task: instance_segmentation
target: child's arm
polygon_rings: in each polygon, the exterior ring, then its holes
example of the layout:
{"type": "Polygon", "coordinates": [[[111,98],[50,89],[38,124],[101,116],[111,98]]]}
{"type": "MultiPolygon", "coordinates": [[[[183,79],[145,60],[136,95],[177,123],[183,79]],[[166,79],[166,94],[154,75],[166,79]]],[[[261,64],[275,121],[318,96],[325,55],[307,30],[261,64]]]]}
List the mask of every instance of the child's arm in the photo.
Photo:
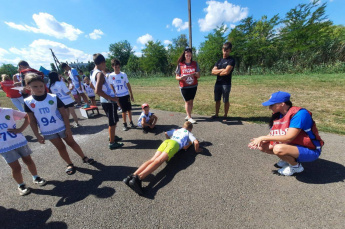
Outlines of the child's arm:
{"type": "Polygon", "coordinates": [[[23,124],[22,124],[20,128],[14,129],[8,129],[8,131],[16,134],[23,132],[27,127],[30,123],[28,115],[26,114],[24,118],[25,119],[23,124]]]}
{"type": "Polygon", "coordinates": [[[105,78],[103,74],[104,73],[97,73],[96,78],[97,82],[96,80],[95,93],[98,94],[100,96],[104,97],[106,99],[116,102],[118,102],[118,98],[116,97],[114,97],[114,98],[108,95],[102,90],[102,86],[105,80],[105,78]]]}
{"type": "Polygon", "coordinates": [[[134,98],[133,95],[130,84],[131,83],[127,83],[127,86],[130,93],[131,101],[134,102],[134,98]]]}
{"type": "Polygon", "coordinates": [[[195,152],[198,153],[202,152],[203,151],[201,147],[200,149],[200,146],[198,140],[194,140],[193,144],[194,143],[195,152]]]}
{"type": "Polygon", "coordinates": [[[167,139],[171,139],[170,138],[167,133],[166,131],[165,134],[165,135],[167,139]]]}
{"type": "Polygon", "coordinates": [[[154,120],[150,126],[152,129],[156,124],[158,119],[157,116],[153,115],[150,117],[154,119],[154,120]]]}
{"type": "Polygon", "coordinates": [[[68,136],[72,135],[72,132],[70,128],[69,119],[67,115],[66,109],[63,107],[62,107],[58,108],[58,109],[63,119],[63,121],[65,125],[66,130],[65,131],[66,137],[70,137],[68,136]]]}
{"type": "Polygon", "coordinates": [[[31,112],[26,113],[28,114],[30,126],[39,143],[44,144],[45,142],[44,138],[43,136],[39,134],[38,129],[37,121],[33,113],[31,112]]]}

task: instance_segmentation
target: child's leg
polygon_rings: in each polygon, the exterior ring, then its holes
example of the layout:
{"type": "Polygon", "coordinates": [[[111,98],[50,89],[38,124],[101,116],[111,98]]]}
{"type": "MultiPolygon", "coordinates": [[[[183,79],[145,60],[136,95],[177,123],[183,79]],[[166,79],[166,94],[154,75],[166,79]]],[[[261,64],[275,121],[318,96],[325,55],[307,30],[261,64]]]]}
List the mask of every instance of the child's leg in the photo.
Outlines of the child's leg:
{"type": "Polygon", "coordinates": [[[132,113],[130,109],[128,112],[128,117],[130,122],[132,122],[132,113]]]}
{"type": "Polygon", "coordinates": [[[23,161],[27,166],[29,170],[32,175],[32,176],[36,176],[37,175],[37,171],[36,166],[30,155],[29,156],[23,157],[22,158],[23,161]]]}
{"type": "Polygon", "coordinates": [[[145,169],[138,174],[134,174],[137,175],[138,175],[140,179],[141,180],[145,179],[146,175],[147,176],[157,169],[163,162],[168,160],[169,158],[168,154],[164,152],[162,152],[159,156],[154,159],[151,163],[147,165],[145,169]]]}
{"type": "Polygon", "coordinates": [[[61,138],[55,138],[50,140],[52,144],[56,147],[62,159],[68,164],[72,164],[72,162],[68,154],[66,147],[61,138]]]}
{"type": "Polygon", "coordinates": [[[85,156],[83,152],[78,143],[74,140],[73,135],[70,135],[62,139],[83,159],[85,156]]]}
{"type": "Polygon", "coordinates": [[[87,97],[84,93],[80,93],[80,96],[83,98],[84,102],[85,103],[90,105],[89,102],[89,101],[87,97]]]}
{"type": "Polygon", "coordinates": [[[95,98],[90,98],[93,106],[97,106],[96,103],[96,102],[95,98]]]}
{"type": "Polygon", "coordinates": [[[69,111],[72,115],[74,121],[78,124],[78,118],[75,112],[74,107],[70,107],[66,110],[68,110],[68,113],[69,111]]]}
{"type": "Polygon", "coordinates": [[[124,112],[122,111],[123,124],[124,123],[126,123],[126,113],[128,112],[124,112]]]}
{"type": "Polygon", "coordinates": [[[77,103],[79,105],[81,105],[81,99],[79,93],[78,93],[76,97],[77,103]]]}
{"type": "Polygon", "coordinates": [[[146,169],[147,166],[153,162],[156,158],[160,156],[162,152],[158,151],[157,151],[153,157],[149,160],[143,163],[133,174],[133,175],[137,175],[141,173],[144,169],[146,169]]]}
{"type": "Polygon", "coordinates": [[[108,130],[109,134],[109,139],[110,143],[114,143],[115,141],[115,135],[116,125],[112,126],[109,126],[108,130]]]}
{"type": "Polygon", "coordinates": [[[24,183],[23,178],[21,171],[21,167],[19,162],[18,161],[18,160],[15,161],[8,164],[11,167],[12,171],[12,175],[14,179],[17,183],[17,184],[21,184],[24,183]]]}

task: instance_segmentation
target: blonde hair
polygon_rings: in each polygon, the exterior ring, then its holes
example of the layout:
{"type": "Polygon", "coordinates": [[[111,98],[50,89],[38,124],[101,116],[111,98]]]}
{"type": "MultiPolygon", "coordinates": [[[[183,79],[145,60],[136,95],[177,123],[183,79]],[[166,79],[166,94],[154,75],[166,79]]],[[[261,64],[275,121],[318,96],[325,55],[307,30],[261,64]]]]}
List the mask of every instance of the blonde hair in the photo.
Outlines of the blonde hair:
{"type": "Polygon", "coordinates": [[[44,83],[44,81],[41,76],[36,75],[38,74],[32,73],[27,73],[29,74],[25,75],[25,81],[26,85],[30,85],[30,83],[37,81],[39,81],[43,83],[44,83]]]}
{"type": "Polygon", "coordinates": [[[2,77],[2,81],[9,80],[11,80],[10,76],[6,74],[2,74],[1,77],[2,77]]]}
{"type": "Polygon", "coordinates": [[[183,128],[184,128],[190,131],[193,129],[193,124],[191,122],[187,121],[186,121],[183,126],[183,128]]]}

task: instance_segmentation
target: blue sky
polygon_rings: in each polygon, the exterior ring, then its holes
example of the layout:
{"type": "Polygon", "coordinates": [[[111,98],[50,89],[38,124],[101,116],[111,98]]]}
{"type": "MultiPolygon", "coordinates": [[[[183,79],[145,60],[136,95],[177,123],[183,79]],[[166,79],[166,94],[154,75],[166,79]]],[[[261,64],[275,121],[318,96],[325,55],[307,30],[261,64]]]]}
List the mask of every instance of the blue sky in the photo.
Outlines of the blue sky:
{"type": "MultiPolygon", "coordinates": [[[[35,0],[11,0],[13,1],[2,1],[0,11],[0,64],[7,63],[16,65],[21,58],[28,61],[31,66],[35,68],[42,66],[50,69],[50,65],[53,61],[49,48],[52,48],[60,61],[73,61],[86,62],[92,59],[92,54],[100,52],[106,54],[110,44],[124,40],[128,40],[133,47],[136,54],[140,56],[141,50],[149,40],[159,40],[166,46],[173,39],[184,33],[188,36],[188,21],[187,0],[104,0],[100,1],[92,0],[71,0],[67,1],[35,0]]],[[[192,10],[193,46],[198,48],[206,35],[222,23],[231,28],[238,24],[239,20],[252,15],[256,20],[266,14],[269,18],[278,13],[282,18],[292,8],[302,3],[307,3],[311,0],[237,0],[217,1],[191,0],[192,10]]],[[[321,0],[322,3],[327,2],[327,14],[330,20],[339,25],[345,25],[345,0],[321,0]]]]}

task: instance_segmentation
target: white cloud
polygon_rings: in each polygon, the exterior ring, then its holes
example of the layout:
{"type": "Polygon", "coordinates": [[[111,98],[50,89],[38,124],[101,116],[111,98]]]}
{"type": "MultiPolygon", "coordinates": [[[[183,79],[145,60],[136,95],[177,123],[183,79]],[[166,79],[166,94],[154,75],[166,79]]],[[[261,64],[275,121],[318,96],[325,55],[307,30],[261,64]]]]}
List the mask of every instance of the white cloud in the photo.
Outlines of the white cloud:
{"type": "Polygon", "coordinates": [[[170,28],[170,27],[169,23],[167,26],[166,24],[166,28],[170,28]]]}
{"type": "Polygon", "coordinates": [[[89,35],[90,38],[96,40],[96,39],[100,39],[103,34],[104,36],[104,33],[99,29],[93,29],[95,30],[91,33],[89,35]]]}
{"type": "Polygon", "coordinates": [[[138,47],[134,45],[133,48],[133,50],[137,50],[138,48],[138,47]]]}
{"type": "Polygon", "coordinates": [[[142,52],[134,52],[134,55],[138,57],[141,57],[142,56],[142,52]]]}
{"type": "Polygon", "coordinates": [[[163,43],[166,45],[172,44],[172,41],[168,40],[164,40],[163,43]]]}
{"type": "Polygon", "coordinates": [[[44,34],[55,37],[59,39],[68,38],[66,39],[72,40],[76,40],[80,34],[84,33],[83,32],[72,25],[62,22],[57,21],[53,16],[47,13],[42,13],[41,11],[41,13],[33,15],[33,19],[36,23],[36,27],[34,27],[26,25],[15,24],[14,22],[5,22],[8,26],[12,27],[12,28],[24,31],[44,34]]]}
{"type": "Polygon", "coordinates": [[[148,41],[152,41],[153,39],[152,35],[148,34],[146,34],[142,36],[137,39],[137,42],[143,44],[141,45],[145,45],[148,41]]]}
{"type": "Polygon", "coordinates": [[[237,26],[234,24],[230,24],[230,28],[233,29],[237,26]]]}
{"type": "MultiPolygon", "coordinates": [[[[0,63],[11,63],[17,66],[18,60],[25,60],[29,63],[31,67],[38,69],[42,66],[50,70],[50,63],[54,62],[50,49],[51,47],[60,62],[66,62],[64,61],[72,62],[76,62],[76,61],[85,63],[92,60],[92,55],[84,52],[80,50],[71,48],[61,43],[53,41],[43,39],[39,39],[32,42],[28,47],[19,49],[15,47],[9,48],[9,54],[17,56],[15,59],[5,59],[0,57],[0,63]]],[[[101,54],[108,55],[105,52],[101,54]]]]}
{"type": "Polygon", "coordinates": [[[0,57],[3,57],[4,55],[10,53],[8,51],[2,48],[0,48],[0,57]]]}
{"type": "Polygon", "coordinates": [[[174,18],[172,22],[172,25],[177,28],[177,32],[178,31],[184,30],[188,28],[188,22],[183,22],[182,19],[178,18],[174,18]]]}
{"type": "Polygon", "coordinates": [[[237,22],[247,17],[248,13],[248,8],[246,7],[241,7],[237,5],[232,4],[226,1],[222,2],[214,1],[208,1],[205,3],[209,6],[203,10],[207,13],[205,17],[206,18],[200,19],[198,21],[199,25],[202,32],[209,31],[226,22],[233,23],[237,22]]]}

